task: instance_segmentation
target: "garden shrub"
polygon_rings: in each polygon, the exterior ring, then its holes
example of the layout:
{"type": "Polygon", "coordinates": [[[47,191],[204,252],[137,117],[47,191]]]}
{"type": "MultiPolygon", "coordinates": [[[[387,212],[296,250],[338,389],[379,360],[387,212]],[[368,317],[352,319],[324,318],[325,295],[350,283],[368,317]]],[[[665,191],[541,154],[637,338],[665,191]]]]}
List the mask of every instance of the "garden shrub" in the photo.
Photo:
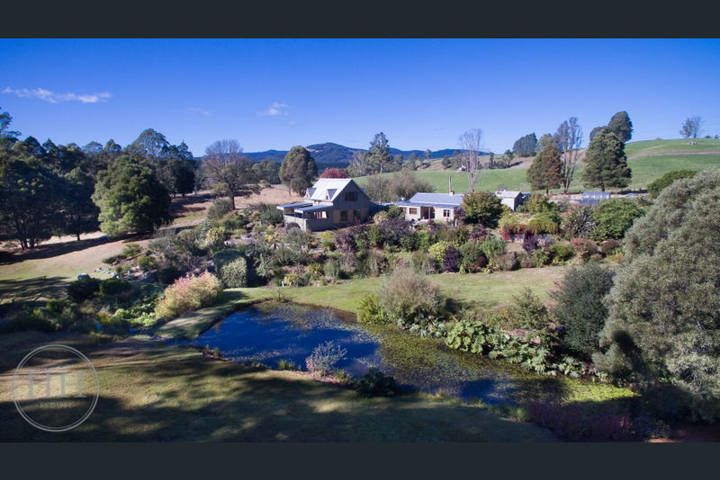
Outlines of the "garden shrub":
{"type": "Polygon", "coordinates": [[[233,207],[231,202],[227,199],[216,199],[210,206],[207,211],[207,220],[212,223],[216,223],[227,214],[233,211],[233,207]]]}
{"type": "Polygon", "coordinates": [[[363,297],[361,300],[358,311],[358,319],[361,323],[378,324],[387,323],[387,319],[380,304],[378,296],[374,294],[370,294],[363,297]]]}
{"type": "Polygon", "coordinates": [[[335,280],[339,279],[341,273],[340,262],[335,258],[330,258],[324,263],[323,268],[323,272],[325,277],[335,280]]]}
{"type": "Polygon", "coordinates": [[[121,294],[130,290],[132,286],[128,281],[120,279],[111,278],[100,281],[99,289],[101,294],[104,295],[113,296],[121,294]]]}
{"type": "Polygon", "coordinates": [[[428,250],[429,255],[440,265],[443,265],[446,251],[451,246],[449,242],[442,240],[430,246],[428,250]]]}
{"type": "Polygon", "coordinates": [[[137,258],[136,262],[138,267],[142,270],[147,272],[156,268],[157,267],[157,263],[154,257],[147,255],[142,255],[137,258]]]}
{"type": "Polygon", "coordinates": [[[515,235],[522,234],[526,231],[527,225],[523,223],[523,217],[510,211],[506,211],[501,217],[499,223],[500,232],[504,240],[511,240],[515,235]]]}
{"type": "Polygon", "coordinates": [[[172,266],[167,266],[158,270],[157,275],[159,281],[163,284],[168,285],[172,283],[181,276],[181,274],[176,267],[172,266]]]}
{"type": "Polygon", "coordinates": [[[411,261],[414,271],[421,274],[429,274],[436,273],[436,263],[433,258],[428,254],[423,251],[419,250],[412,253],[411,257],[411,261]]]}
{"type": "Polygon", "coordinates": [[[229,237],[229,235],[225,228],[220,226],[216,226],[210,228],[206,231],[203,243],[204,248],[214,250],[218,249],[223,248],[225,240],[229,237]]]}
{"type": "Polygon", "coordinates": [[[100,289],[100,280],[95,278],[85,278],[83,279],[77,280],[70,283],[67,288],[68,296],[74,301],[79,303],[93,297],[100,289]]]}
{"type": "Polygon", "coordinates": [[[644,211],[633,201],[626,199],[611,199],[599,203],[594,209],[593,215],[597,224],[593,234],[593,239],[600,241],[611,239],[622,239],[635,220],[643,215],[644,211]]]}
{"type": "Polygon", "coordinates": [[[542,330],[548,327],[549,321],[549,317],[547,308],[539,298],[530,288],[526,287],[520,292],[512,297],[512,301],[508,309],[508,313],[513,319],[517,327],[535,330],[542,330]]]}
{"type": "Polygon", "coordinates": [[[219,277],[226,288],[233,288],[246,287],[248,284],[248,268],[246,259],[241,256],[221,265],[219,271],[219,277]]]}
{"type": "Polygon", "coordinates": [[[462,271],[470,273],[477,273],[487,266],[488,261],[481,244],[474,242],[467,242],[460,247],[460,252],[462,260],[461,263],[461,267],[462,271]]]}
{"type": "Polygon", "coordinates": [[[392,205],[386,210],[388,219],[403,219],[405,218],[405,214],[404,209],[396,205],[392,205]]]}
{"type": "Polygon", "coordinates": [[[399,386],[393,377],[382,373],[378,368],[371,367],[366,374],[362,377],[354,384],[354,388],[357,393],[364,397],[391,397],[397,395],[399,391],[399,386]]]}
{"type": "Polygon", "coordinates": [[[588,206],[578,206],[571,209],[562,217],[561,228],[564,238],[569,240],[576,237],[587,238],[591,237],[596,227],[596,221],[593,215],[593,209],[588,206]]]}
{"type": "Polygon", "coordinates": [[[166,319],[171,319],[183,314],[212,304],[219,299],[222,294],[222,285],[219,279],[215,275],[205,272],[198,276],[186,276],[178,279],[173,284],[166,288],[154,311],[158,317],[166,319]]]}
{"type": "Polygon", "coordinates": [[[438,286],[429,281],[426,276],[419,274],[412,270],[402,268],[398,268],[392,274],[382,285],[378,295],[380,305],[384,313],[390,321],[395,323],[400,327],[423,334],[435,334],[440,330],[438,324],[444,320],[447,313],[446,309],[447,301],[438,286]]]}
{"type": "Polygon", "coordinates": [[[535,234],[553,234],[557,233],[559,228],[558,223],[558,219],[550,213],[545,212],[534,215],[529,221],[527,225],[527,230],[535,234]]]}
{"type": "Polygon", "coordinates": [[[662,191],[678,179],[691,178],[698,172],[691,170],[677,170],[668,172],[647,185],[647,189],[650,196],[653,199],[657,198],[662,191]]]}
{"type": "Polygon", "coordinates": [[[259,213],[259,218],[262,223],[268,225],[282,225],[284,220],[284,216],[281,210],[277,209],[275,205],[269,205],[264,203],[258,205],[256,209],[259,213]]]}
{"type": "Polygon", "coordinates": [[[588,260],[594,254],[598,253],[598,247],[596,243],[592,240],[584,238],[574,238],[571,240],[571,244],[575,252],[576,256],[584,261],[588,260]]]}
{"type": "Polygon", "coordinates": [[[460,267],[460,253],[455,247],[451,245],[445,250],[445,254],[443,260],[443,268],[445,272],[457,272],[460,267]]]}
{"type": "Polygon", "coordinates": [[[487,192],[473,192],[464,194],[462,205],[462,209],[464,213],[464,222],[472,224],[480,224],[489,228],[496,228],[503,211],[501,201],[495,194],[487,192]]]}
{"type": "Polygon", "coordinates": [[[133,257],[137,256],[142,253],[142,247],[136,243],[124,244],[122,250],[122,255],[125,259],[129,259],[133,257]]]}
{"type": "Polygon", "coordinates": [[[318,345],[306,359],[306,366],[309,372],[323,376],[331,373],[338,362],[344,359],[348,351],[331,340],[318,345]]]}
{"type": "MultiPolygon", "coordinates": [[[[375,244],[378,246],[393,247],[399,247],[403,245],[403,239],[410,237],[414,237],[414,232],[411,223],[403,219],[393,218],[388,218],[380,223],[369,228],[371,232],[375,226],[379,231],[380,243],[375,244]]],[[[371,237],[371,244],[373,241],[371,237]]]]}
{"type": "Polygon", "coordinates": [[[494,265],[501,271],[510,271],[517,270],[520,266],[518,258],[516,252],[510,252],[495,256],[493,260],[494,265]]]}
{"type": "Polygon", "coordinates": [[[573,258],[575,254],[575,250],[571,244],[563,242],[557,242],[552,244],[549,248],[551,257],[551,261],[553,265],[561,264],[568,261],[573,258]]]}
{"type": "Polygon", "coordinates": [[[334,250],[336,246],[335,243],[335,234],[330,231],[325,231],[320,234],[320,241],[322,246],[324,250],[329,251],[334,250]]]}
{"type": "Polygon", "coordinates": [[[388,260],[381,251],[373,250],[369,250],[364,259],[363,264],[364,275],[372,277],[376,277],[387,271],[388,267],[388,260]]]}
{"type": "Polygon", "coordinates": [[[506,242],[501,239],[495,237],[491,237],[483,241],[481,244],[480,244],[483,252],[488,260],[495,260],[498,256],[504,254],[506,247],[506,242]]]}
{"type": "Polygon", "coordinates": [[[531,214],[554,213],[558,213],[558,206],[554,203],[550,202],[545,195],[538,193],[533,193],[530,198],[519,208],[531,214]]]}
{"type": "Polygon", "coordinates": [[[600,338],[604,354],[594,356],[596,363],[617,378],[632,380],[642,388],[664,383],[687,394],[689,407],[696,418],[712,422],[720,417],[720,290],[720,249],[718,245],[720,218],[720,170],[714,169],[688,179],[678,180],[662,191],[645,217],[639,218],[625,236],[624,247],[626,256],[616,275],[613,286],[607,298],[609,314],[600,338]]]}
{"type": "Polygon", "coordinates": [[[602,255],[607,256],[616,253],[620,249],[621,245],[620,241],[613,239],[607,239],[609,240],[602,241],[599,246],[600,252],[602,255]]]}
{"type": "Polygon", "coordinates": [[[589,359],[591,354],[599,349],[599,333],[602,329],[608,314],[607,309],[603,302],[603,298],[608,294],[612,285],[612,271],[594,263],[590,263],[579,267],[573,267],[568,270],[555,291],[551,292],[551,296],[556,303],[552,311],[552,315],[563,327],[563,342],[570,351],[589,359]]]}
{"type": "Polygon", "coordinates": [[[487,238],[488,234],[488,230],[482,225],[476,224],[469,233],[468,240],[475,242],[482,242],[487,238]]]}

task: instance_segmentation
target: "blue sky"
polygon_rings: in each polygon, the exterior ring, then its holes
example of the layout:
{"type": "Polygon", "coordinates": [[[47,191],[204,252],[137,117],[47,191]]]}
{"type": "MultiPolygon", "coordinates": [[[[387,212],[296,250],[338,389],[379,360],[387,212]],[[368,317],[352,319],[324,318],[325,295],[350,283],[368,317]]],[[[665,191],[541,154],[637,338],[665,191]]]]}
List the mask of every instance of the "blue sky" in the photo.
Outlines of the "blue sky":
{"type": "Polygon", "coordinates": [[[720,39],[652,39],[630,40],[580,39],[215,39],[103,39],[0,39],[0,107],[14,116],[13,128],[38,139],[83,145],[94,139],[103,143],[110,138],[125,146],[147,127],[163,132],[173,144],[185,140],[197,156],[215,139],[237,138],[247,152],[330,141],[354,147],[365,147],[376,132],[384,131],[395,148],[455,148],[459,134],[470,128],[482,128],[486,149],[502,152],[523,134],[552,132],[563,119],[577,115],[586,135],[620,109],[628,111],[635,127],[634,139],[676,138],[683,119],[695,114],[705,118],[705,133],[720,135],[720,39]]]}

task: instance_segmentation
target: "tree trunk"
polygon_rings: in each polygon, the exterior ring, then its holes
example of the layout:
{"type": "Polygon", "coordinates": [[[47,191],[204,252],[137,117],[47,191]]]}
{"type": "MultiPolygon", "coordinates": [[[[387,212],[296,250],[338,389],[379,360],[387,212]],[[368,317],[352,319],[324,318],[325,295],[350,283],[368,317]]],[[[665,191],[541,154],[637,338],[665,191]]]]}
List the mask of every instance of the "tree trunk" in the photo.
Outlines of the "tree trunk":
{"type": "Polygon", "coordinates": [[[233,211],[234,210],[236,209],[235,201],[235,197],[233,193],[231,192],[229,195],[229,199],[231,203],[233,211]]]}
{"type": "Polygon", "coordinates": [[[76,240],[79,241],[80,241],[80,233],[77,233],[76,236],[76,240]]]}

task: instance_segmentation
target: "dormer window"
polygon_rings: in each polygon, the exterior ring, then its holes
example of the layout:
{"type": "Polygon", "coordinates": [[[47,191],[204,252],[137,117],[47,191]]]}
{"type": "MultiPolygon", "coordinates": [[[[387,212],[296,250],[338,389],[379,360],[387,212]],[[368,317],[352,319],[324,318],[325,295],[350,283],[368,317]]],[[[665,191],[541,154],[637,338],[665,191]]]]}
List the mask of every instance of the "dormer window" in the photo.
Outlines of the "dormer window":
{"type": "Polygon", "coordinates": [[[335,194],[336,190],[337,189],[328,189],[326,192],[326,196],[325,200],[331,200],[335,194]]]}

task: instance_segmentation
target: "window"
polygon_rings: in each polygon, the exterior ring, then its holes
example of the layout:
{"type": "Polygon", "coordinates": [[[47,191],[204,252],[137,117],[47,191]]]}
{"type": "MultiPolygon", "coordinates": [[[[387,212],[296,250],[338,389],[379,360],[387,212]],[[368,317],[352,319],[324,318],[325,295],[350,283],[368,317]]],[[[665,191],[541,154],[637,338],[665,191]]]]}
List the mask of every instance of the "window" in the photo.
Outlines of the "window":
{"type": "Polygon", "coordinates": [[[360,210],[355,209],[354,211],[353,209],[353,218],[354,220],[358,220],[361,218],[361,214],[360,210]]]}
{"type": "Polygon", "coordinates": [[[409,208],[409,214],[412,215],[417,215],[418,211],[417,208],[409,208]]]}
{"type": "Polygon", "coordinates": [[[443,217],[448,218],[450,217],[451,211],[448,209],[444,209],[443,212],[443,217]]]}
{"type": "Polygon", "coordinates": [[[340,210],[340,220],[341,222],[345,222],[348,221],[348,213],[346,210],[342,210],[341,212],[340,210]]]}
{"type": "Polygon", "coordinates": [[[345,193],[345,200],[351,202],[357,201],[358,196],[356,191],[350,191],[345,193]]]}

